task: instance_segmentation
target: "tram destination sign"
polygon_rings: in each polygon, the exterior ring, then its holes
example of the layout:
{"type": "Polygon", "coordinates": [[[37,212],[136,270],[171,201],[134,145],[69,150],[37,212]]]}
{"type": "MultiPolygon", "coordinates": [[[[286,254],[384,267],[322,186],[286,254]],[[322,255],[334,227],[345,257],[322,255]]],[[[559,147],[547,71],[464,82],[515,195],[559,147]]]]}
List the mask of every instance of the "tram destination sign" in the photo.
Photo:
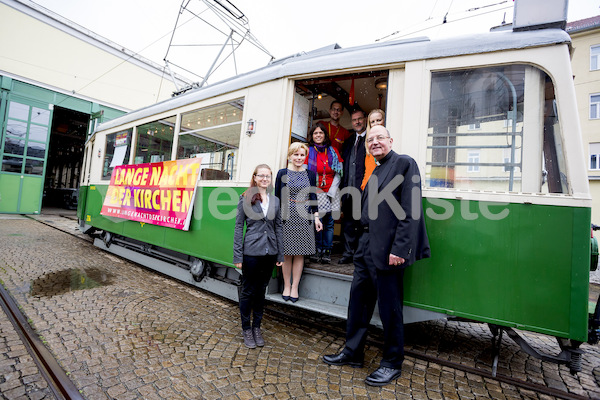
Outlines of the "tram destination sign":
{"type": "Polygon", "coordinates": [[[101,214],[108,217],[115,217],[188,231],[200,172],[201,158],[118,166],[113,170],[109,187],[102,207],[101,214]]]}

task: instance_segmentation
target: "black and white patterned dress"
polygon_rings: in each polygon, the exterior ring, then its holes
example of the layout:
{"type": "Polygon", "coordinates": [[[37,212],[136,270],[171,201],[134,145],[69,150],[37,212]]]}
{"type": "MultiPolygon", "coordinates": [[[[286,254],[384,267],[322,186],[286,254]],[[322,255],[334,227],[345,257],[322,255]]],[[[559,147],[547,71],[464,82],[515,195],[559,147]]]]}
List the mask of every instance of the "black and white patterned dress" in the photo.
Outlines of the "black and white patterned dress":
{"type": "Polygon", "coordinates": [[[289,203],[289,215],[282,209],[284,216],[283,226],[284,240],[284,255],[311,255],[315,253],[315,234],[313,222],[305,217],[312,214],[308,210],[308,194],[307,190],[301,198],[298,193],[303,189],[310,187],[310,181],[306,170],[299,171],[287,170],[288,181],[287,185],[290,194],[289,203]]]}

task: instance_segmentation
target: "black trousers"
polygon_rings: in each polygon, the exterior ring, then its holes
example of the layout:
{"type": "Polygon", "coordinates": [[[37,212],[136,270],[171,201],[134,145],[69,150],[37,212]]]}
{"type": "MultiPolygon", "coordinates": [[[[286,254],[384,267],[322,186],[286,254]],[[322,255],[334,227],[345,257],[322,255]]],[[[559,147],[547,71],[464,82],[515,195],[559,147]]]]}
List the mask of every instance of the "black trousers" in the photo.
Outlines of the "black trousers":
{"type": "Polygon", "coordinates": [[[260,328],[264,310],[266,288],[271,277],[272,272],[277,260],[275,255],[257,256],[244,255],[243,260],[242,269],[241,286],[239,290],[239,303],[242,325],[242,329],[260,328]],[[251,316],[253,317],[251,322],[251,316]]]}
{"type": "Polygon", "coordinates": [[[404,268],[377,269],[374,265],[368,247],[369,233],[363,233],[359,241],[359,251],[355,254],[354,263],[355,269],[350,294],[346,335],[346,343],[344,353],[355,359],[362,359],[369,325],[377,302],[380,316],[383,326],[384,340],[383,357],[379,365],[386,367],[400,369],[404,358],[403,291],[404,268]]]}
{"type": "Polygon", "coordinates": [[[360,212],[357,220],[353,219],[352,214],[353,202],[349,195],[344,201],[342,205],[342,211],[344,215],[342,221],[342,233],[344,248],[343,257],[353,257],[354,254],[358,246],[358,241],[360,234],[360,212]]]}

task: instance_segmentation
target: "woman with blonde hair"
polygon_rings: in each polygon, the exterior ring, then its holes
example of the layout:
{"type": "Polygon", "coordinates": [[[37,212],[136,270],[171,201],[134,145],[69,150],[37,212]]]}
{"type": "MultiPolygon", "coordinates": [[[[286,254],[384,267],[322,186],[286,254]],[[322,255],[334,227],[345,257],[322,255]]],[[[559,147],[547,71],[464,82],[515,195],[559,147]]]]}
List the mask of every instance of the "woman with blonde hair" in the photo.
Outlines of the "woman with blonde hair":
{"type": "Polygon", "coordinates": [[[306,144],[298,142],[290,144],[288,151],[288,166],[278,171],[275,183],[275,196],[279,198],[282,205],[283,223],[284,261],[282,268],[284,282],[282,297],[285,301],[295,302],[299,299],[298,288],[304,265],[304,256],[315,254],[315,230],[320,231],[322,226],[318,216],[317,207],[311,204],[316,204],[316,193],[308,189],[315,186],[317,177],[314,172],[304,168],[304,163],[308,153],[308,148],[306,144]]]}
{"type": "MultiPolygon", "coordinates": [[[[368,114],[367,125],[367,136],[373,126],[380,125],[385,126],[385,112],[380,109],[374,109],[368,114]]],[[[361,189],[364,190],[369,178],[374,170],[376,166],[375,159],[368,151],[368,146],[367,149],[367,153],[365,157],[365,172],[361,186],[361,189]]],[[[365,144],[366,147],[366,141],[365,144]]]]}
{"type": "Polygon", "coordinates": [[[273,270],[276,265],[281,266],[284,260],[282,223],[280,211],[280,202],[278,198],[269,194],[272,189],[272,172],[269,166],[265,164],[260,164],[255,169],[252,175],[250,186],[240,197],[237,208],[234,236],[233,261],[235,268],[242,270],[241,285],[239,292],[239,303],[242,326],[242,337],[245,345],[249,348],[264,346],[264,341],[260,327],[264,310],[265,292],[273,270]],[[244,225],[246,230],[244,235],[244,225]]]}

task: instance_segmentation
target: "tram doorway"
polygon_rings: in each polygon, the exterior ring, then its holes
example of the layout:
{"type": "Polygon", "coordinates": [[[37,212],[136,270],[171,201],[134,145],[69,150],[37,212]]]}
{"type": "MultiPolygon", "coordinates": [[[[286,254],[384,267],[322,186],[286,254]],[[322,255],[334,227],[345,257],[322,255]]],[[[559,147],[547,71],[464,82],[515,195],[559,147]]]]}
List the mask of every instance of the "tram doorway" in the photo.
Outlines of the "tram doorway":
{"type": "Polygon", "coordinates": [[[54,108],[50,137],[42,207],[53,207],[73,210],[77,208],[78,190],[83,159],[84,146],[90,118],[88,114],[56,106],[54,108]]]}
{"type": "MultiPolygon", "coordinates": [[[[362,128],[367,129],[369,112],[374,111],[382,111],[381,117],[385,126],[385,114],[387,107],[388,81],[390,74],[390,70],[373,70],[356,73],[332,76],[318,76],[296,81],[295,86],[292,127],[290,136],[290,142],[302,141],[307,143],[309,130],[316,122],[322,122],[327,129],[330,141],[338,150],[340,155],[347,158],[343,162],[348,162],[349,153],[342,143],[346,140],[355,140],[353,135],[355,127],[352,121],[353,112],[362,111],[365,117],[362,128]],[[340,104],[343,111],[335,116],[339,119],[333,124],[334,115],[330,112],[335,102],[340,104]],[[335,146],[334,141],[339,143],[335,146]]],[[[352,208],[347,201],[344,207],[338,199],[334,198],[334,202],[339,202],[331,216],[334,220],[333,227],[333,240],[331,250],[331,262],[335,264],[341,259],[345,249],[344,240],[349,235],[344,235],[344,218],[351,218],[343,213],[352,208]]],[[[363,163],[363,170],[371,157],[373,169],[375,165],[373,157],[365,154],[363,160],[356,163],[363,163]]],[[[358,182],[349,186],[360,187],[364,178],[362,174],[358,182]]],[[[340,186],[348,185],[348,181],[341,181],[340,186]]],[[[318,177],[317,185],[321,186],[321,182],[318,177]]]]}

